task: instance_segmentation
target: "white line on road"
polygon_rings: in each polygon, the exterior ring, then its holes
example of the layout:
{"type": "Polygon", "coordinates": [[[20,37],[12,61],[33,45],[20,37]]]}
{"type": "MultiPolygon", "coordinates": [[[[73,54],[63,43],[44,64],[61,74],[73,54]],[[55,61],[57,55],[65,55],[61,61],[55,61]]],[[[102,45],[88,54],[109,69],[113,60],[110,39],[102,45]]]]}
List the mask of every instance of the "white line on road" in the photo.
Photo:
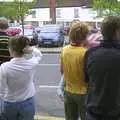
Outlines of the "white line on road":
{"type": "Polygon", "coordinates": [[[44,53],[43,56],[49,56],[47,55],[57,56],[59,54],[50,54],[44,53]]]}
{"type": "Polygon", "coordinates": [[[59,66],[61,64],[38,64],[41,66],[59,66]]]}
{"type": "Polygon", "coordinates": [[[51,89],[55,88],[55,89],[60,87],[58,86],[54,86],[44,85],[40,85],[39,88],[51,88],[51,89]]]}

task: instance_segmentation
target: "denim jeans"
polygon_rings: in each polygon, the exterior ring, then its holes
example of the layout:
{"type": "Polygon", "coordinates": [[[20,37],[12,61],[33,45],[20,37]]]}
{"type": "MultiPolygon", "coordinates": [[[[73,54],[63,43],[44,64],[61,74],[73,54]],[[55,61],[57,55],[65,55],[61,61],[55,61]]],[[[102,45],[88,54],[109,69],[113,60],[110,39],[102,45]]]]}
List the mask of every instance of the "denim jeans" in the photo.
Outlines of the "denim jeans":
{"type": "Polygon", "coordinates": [[[15,103],[8,102],[4,102],[4,110],[1,116],[0,120],[34,120],[35,110],[35,101],[33,96],[32,98],[30,98],[24,101],[20,102],[13,102],[15,103]]]}

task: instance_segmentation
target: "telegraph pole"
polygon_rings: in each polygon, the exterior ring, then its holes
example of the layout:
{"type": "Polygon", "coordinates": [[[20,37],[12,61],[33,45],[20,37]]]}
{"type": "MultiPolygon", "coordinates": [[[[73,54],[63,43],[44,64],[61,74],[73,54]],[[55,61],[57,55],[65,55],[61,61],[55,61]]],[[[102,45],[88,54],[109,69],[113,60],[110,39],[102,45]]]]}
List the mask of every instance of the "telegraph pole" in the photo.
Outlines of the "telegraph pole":
{"type": "Polygon", "coordinates": [[[50,10],[50,15],[51,23],[54,24],[56,23],[56,0],[49,0],[50,10]]]}

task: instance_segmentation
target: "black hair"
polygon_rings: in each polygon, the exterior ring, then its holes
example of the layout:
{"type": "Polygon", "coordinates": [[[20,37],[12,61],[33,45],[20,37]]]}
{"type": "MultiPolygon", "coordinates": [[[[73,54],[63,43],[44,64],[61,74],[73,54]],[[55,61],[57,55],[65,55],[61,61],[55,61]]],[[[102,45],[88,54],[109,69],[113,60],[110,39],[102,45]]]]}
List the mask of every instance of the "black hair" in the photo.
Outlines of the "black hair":
{"type": "Polygon", "coordinates": [[[114,39],[116,36],[116,32],[119,31],[120,31],[120,17],[116,16],[109,16],[105,18],[102,23],[101,28],[101,33],[103,34],[103,38],[106,40],[114,40],[114,39]]]}

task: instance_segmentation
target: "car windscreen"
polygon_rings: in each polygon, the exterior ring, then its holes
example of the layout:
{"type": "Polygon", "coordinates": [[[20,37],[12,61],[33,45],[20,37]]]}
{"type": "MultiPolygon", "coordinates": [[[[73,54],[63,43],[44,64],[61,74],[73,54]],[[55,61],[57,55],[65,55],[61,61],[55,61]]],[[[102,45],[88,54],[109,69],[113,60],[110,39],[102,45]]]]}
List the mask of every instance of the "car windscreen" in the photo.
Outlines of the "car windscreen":
{"type": "Polygon", "coordinates": [[[33,34],[33,30],[31,29],[24,29],[24,35],[27,36],[32,36],[33,34]]]}
{"type": "Polygon", "coordinates": [[[59,28],[55,27],[44,27],[41,29],[41,33],[58,33],[59,32],[59,28]]]}

